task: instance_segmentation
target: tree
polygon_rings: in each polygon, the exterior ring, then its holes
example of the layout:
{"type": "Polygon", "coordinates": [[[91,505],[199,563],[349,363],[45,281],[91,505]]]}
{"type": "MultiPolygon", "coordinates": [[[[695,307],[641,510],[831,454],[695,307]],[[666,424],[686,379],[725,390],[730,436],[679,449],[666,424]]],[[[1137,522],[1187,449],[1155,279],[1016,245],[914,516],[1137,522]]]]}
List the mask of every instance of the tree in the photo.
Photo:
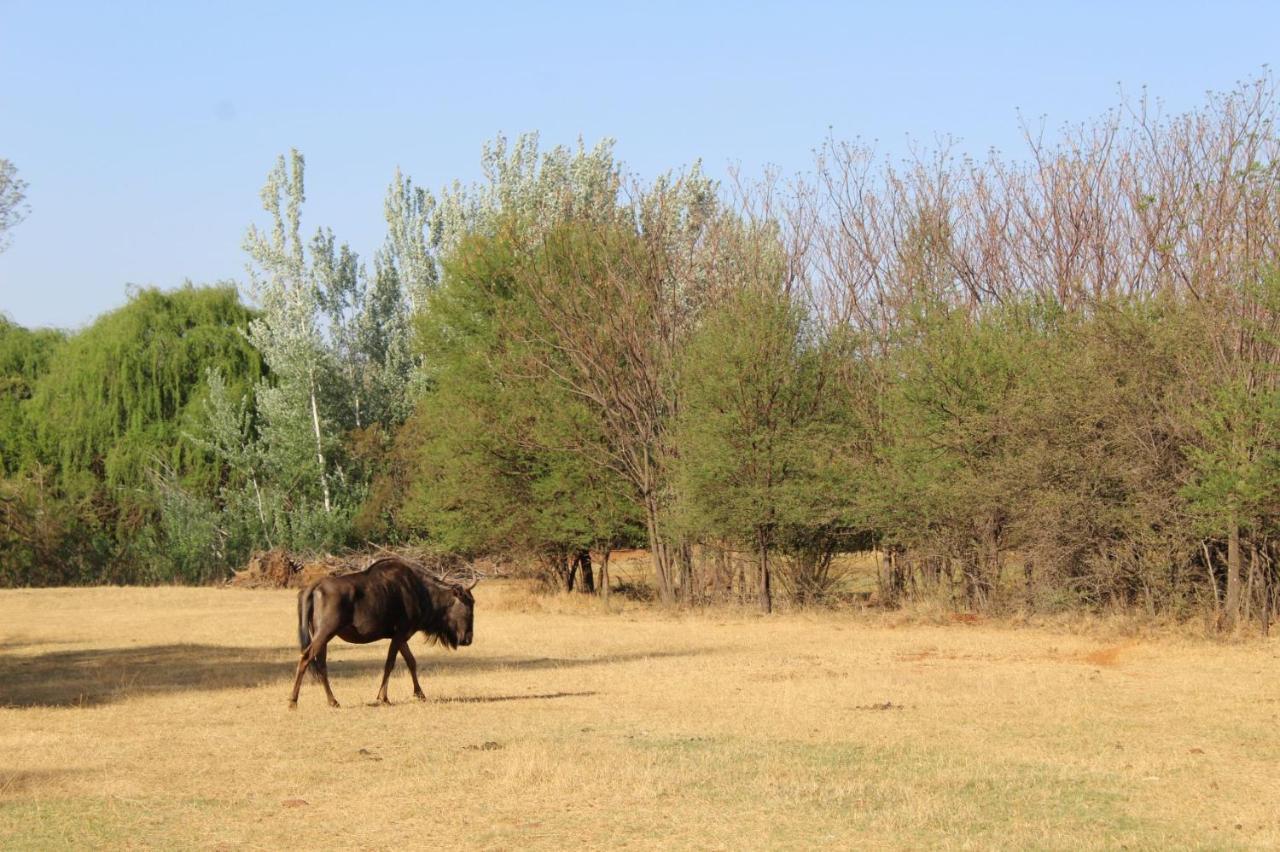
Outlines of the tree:
{"type": "Polygon", "coordinates": [[[445,264],[444,284],[432,295],[420,329],[429,387],[397,438],[397,455],[405,459],[397,489],[375,483],[374,495],[394,498],[379,510],[393,513],[399,526],[420,531],[443,549],[470,553],[524,551],[540,557],[561,583],[572,584],[571,557],[599,544],[607,547],[624,536],[635,507],[626,500],[626,488],[609,470],[593,466],[577,451],[582,441],[597,440],[594,413],[542,377],[530,373],[528,345],[511,333],[515,316],[528,313],[529,306],[515,287],[516,242],[474,234],[461,242],[445,264]]]}
{"type": "Polygon", "coordinates": [[[8,247],[8,232],[25,219],[29,211],[26,199],[27,182],[18,177],[17,169],[9,159],[0,158],[0,253],[8,247]]]}
{"type": "MultiPolygon", "coordinates": [[[[232,286],[199,288],[189,285],[173,291],[141,290],[132,293],[128,304],[99,318],[87,328],[56,344],[56,353],[30,385],[30,398],[16,403],[32,435],[33,446],[16,454],[19,469],[11,482],[14,507],[30,506],[42,553],[58,552],[78,567],[75,581],[135,581],[175,576],[159,523],[165,517],[164,498],[176,488],[197,501],[217,493],[222,474],[221,464],[182,437],[200,418],[208,370],[216,370],[235,391],[245,391],[261,376],[261,360],[244,335],[252,317],[232,286]]],[[[30,342],[38,347],[46,335],[34,334],[30,342]]],[[[16,507],[13,518],[26,517],[16,507]]],[[[208,575],[185,575],[188,580],[208,575]]]]}
{"type": "Polygon", "coordinates": [[[814,530],[829,523],[832,501],[824,487],[822,465],[832,412],[819,349],[807,338],[804,317],[784,294],[767,285],[738,291],[716,307],[694,334],[681,358],[682,405],[674,441],[679,450],[676,481],[687,523],[700,535],[735,541],[755,550],[758,556],[757,595],[761,611],[771,612],[773,599],[771,557],[787,535],[794,539],[799,528],[814,530]]]}
{"type": "Polygon", "coordinates": [[[331,453],[335,438],[326,419],[322,419],[319,398],[333,367],[322,336],[319,321],[322,287],[327,273],[332,273],[332,257],[313,247],[313,262],[307,264],[300,232],[301,207],[305,200],[303,156],[294,149],[288,161],[281,155],[261,191],[263,209],[271,215],[272,224],[269,236],[251,225],[245,239],[245,248],[255,265],[250,265],[251,284],[263,314],[250,326],[250,338],[270,368],[272,379],[257,390],[257,399],[263,432],[277,470],[305,472],[318,485],[325,513],[332,512],[331,471],[325,453],[331,453]]]}
{"type": "Polygon", "coordinates": [[[674,392],[669,371],[679,340],[719,282],[735,274],[723,251],[718,227],[725,218],[713,185],[696,166],[680,178],[666,176],[622,199],[623,178],[608,139],[589,151],[580,143],[575,152],[561,146],[540,153],[536,135],[525,135],[509,146],[503,136],[484,148],[485,183],[448,189],[432,211],[431,242],[445,259],[470,235],[495,236],[511,244],[519,260],[512,272],[513,300],[528,309],[504,319],[530,358],[523,380],[535,374],[561,393],[587,406],[598,420],[604,444],[584,440],[575,453],[625,478],[645,509],[659,594],[670,601],[679,587],[674,575],[674,545],[666,531],[669,496],[663,439],[674,392]]]}
{"type": "MultiPolygon", "coordinates": [[[[575,150],[562,145],[541,151],[538,133],[525,133],[511,143],[502,134],[483,146],[481,161],[484,181],[468,187],[456,183],[442,193],[438,204],[428,197],[418,203],[429,212],[432,246],[445,258],[470,234],[494,235],[505,217],[508,221],[517,219],[523,224],[524,236],[532,244],[547,230],[566,221],[612,221],[620,215],[620,192],[623,183],[622,170],[613,153],[614,141],[605,137],[589,151],[581,139],[575,150]]],[[[389,204],[389,209],[412,210],[413,204],[389,204]]],[[[393,184],[391,197],[398,197],[397,184],[393,184]]]]}
{"type": "Polygon", "coordinates": [[[207,483],[217,473],[204,457],[180,438],[202,396],[207,368],[214,367],[242,388],[260,376],[261,359],[243,335],[253,316],[230,285],[200,289],[189,284],[175,291],[141,290],[133,293],[128,304],[99,318],[89,328],[69,338],[35,386],[26,414],[35,425],[42,459],[58,468],[61,484],[73,490],[106,486],[116,490],[127,501],[132,490],[147,484],[148,472],[158,461],[186,475],[207,483]]]}
{"type": "Polygon", "coordinates": [[[439,243],[438,233],[432,222],[438,222],[436,200],[427,190],[416,186],[397,168],[385,199],[384,210],[388,230],[386,242],[380,257],[375,258],[376,265],[399,284],[406,294],[408,310],[412,312],[423,306],[438,281],[439,275],[434,243],[439,243]]]}
{"type": "Polygon", "coordinates": [[[49,369],[54,355],[66,339],[66,334],[53,330],[29,330],[0,316],[0,475],[11,475],[36,463],[38,456],[34,425],[25,415],[26,402],[32,397],[36,383],[49,369]]]}
{"type": "Polygon", "coordinates": [[[1213,353],[1206,372],[1199,377],[1208,380],[1202,394],[1203,402],[1190,421],[1196,437],[1187,451],[1194,466],[1194,476],[1185,489],[1205,536],[1227,540],[1225,595],[1219,615],[1223,629],[1234,628],[1241,616],[1242,605],[1255,586],[1259,548],[1273,531],[1273,513],[1280,504],[1280,274],[1269,270],[1232,288],[1214,293],[1207,312],[1209,337],[1201,351],[1213,353]],[[1249,573],[1245,576],[1245,549],[1251,550],[1249,573]]]}

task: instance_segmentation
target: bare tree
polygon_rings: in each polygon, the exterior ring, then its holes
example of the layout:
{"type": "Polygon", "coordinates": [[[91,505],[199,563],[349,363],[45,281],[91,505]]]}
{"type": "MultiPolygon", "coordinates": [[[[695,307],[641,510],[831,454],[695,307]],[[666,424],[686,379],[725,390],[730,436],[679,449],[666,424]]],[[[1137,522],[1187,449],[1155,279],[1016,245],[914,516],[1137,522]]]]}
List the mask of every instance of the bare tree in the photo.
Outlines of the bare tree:
{"type": "Polygon", "coordinates": [[[16,167],[8,159],[0,158],[0,253],[8,247],[9,241],[8,232],[25,219],[29,211],[25,194],[28,184],[18,176],[16,167]]]}

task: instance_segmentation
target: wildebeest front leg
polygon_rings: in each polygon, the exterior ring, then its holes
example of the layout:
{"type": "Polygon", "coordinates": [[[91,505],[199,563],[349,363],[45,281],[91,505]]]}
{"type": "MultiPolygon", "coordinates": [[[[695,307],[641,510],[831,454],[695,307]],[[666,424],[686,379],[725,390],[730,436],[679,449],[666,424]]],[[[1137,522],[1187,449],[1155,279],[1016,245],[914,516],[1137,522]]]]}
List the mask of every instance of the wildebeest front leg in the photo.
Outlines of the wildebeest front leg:
{"type": "Polygon", "coordinates": [[[416,665],[416,661],[409,648],[408,640],[403,640],[399,642],[399,650],[410,672],[412,680],[415,698],[426,701],[426,697],[419,683],[416,665]]]}
{"type": "Polygon", "coordinates": [[[380,704],[390,704],[387,694],[389,677],[394,667],[398,644],[397,640],[393,638],[390,644],[379,691],[376,700],[380,704]]]}

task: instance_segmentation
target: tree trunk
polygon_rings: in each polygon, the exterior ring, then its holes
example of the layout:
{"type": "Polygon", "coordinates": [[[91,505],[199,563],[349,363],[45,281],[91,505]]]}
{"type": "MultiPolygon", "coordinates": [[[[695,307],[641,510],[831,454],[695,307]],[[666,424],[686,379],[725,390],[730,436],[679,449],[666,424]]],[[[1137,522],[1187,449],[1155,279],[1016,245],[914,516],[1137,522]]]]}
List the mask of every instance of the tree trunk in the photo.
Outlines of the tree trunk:
{"type": "Polygon", "coordinates": [[[579,567],[580,567],[581,579],[579,591],[585,594],[595,594],[595,586],[593,570],[590,552],[587,548],[579,551],[576,559],[579,567]]]}
{"type": "Polygon", "coordinates": [[[717,546],[714,557],[716,568],[716,597],[722,599],[732,598],[734,581],[732,568],[726,548],[717,546]]]}
{"type": "Polygon", "coordinates": [[[897,607],[903,599],[906,586],[907,569],[905,565],[905,557],[896,545],[892,545],[887,549],[885,562],[888,571],[881,571],[877,574],[880,587],[880,597],[883,604],[892,607],[897,607]]]}
{"type": "Polygon", "coordinates": [[[578,560],[576,556],[572,558],[566,553],[558,558],[562,567],[563,575],[565,579],[565,592],[572,592],[574,588],[575,578],[578,566],[578,560]]]}
{"type": "Polygon", "coordinates": [[[1232,521],[1228,539],[1227,574],[1227,584],[1222,623],[1223,630],[1233,630],[1238,618],[1241,600],[1241,576],[1242,560],[1240,544],[1240,530],[1238,525],[1232,521]]]}
{"type": "Polygon", "coordinates": [[[758,578],[759,583],[758,594],[759,607],[762,612],[767,614],[772,612],[771,583],[769,560],[769,546],[767,534],[763,529],[759,534],[760,567],[758,578]]]}
{"type": "Polygon", "coordinates": [[[692,547],[686,542],[681,542],[676,549],[676,559],[679,569],[679,596],[682,603],[688,605],[693,602],[692,557],[692,547]]]}
{"type": "Polygon", "coordinates": [[[739,554],[733,558],[736,565],[736,585],[738,603],[745,604],[748,593],[748,583],[745,570],[745,561],[739,554]]]}
{"type": "Polygon", "coordinates": [[[1264,637],[1269,635],[1271,622],[1274,610],[1276,594],[1275,581],[1275,566],[1271,556],[1273,549],[1270,543],[1264,541],[1261,556],[1263,565],[1261,578],[1263,598],[1262,619],[1262,633],[1264,637]]]}
{"type": "Polygon", "coordinates": [[[1207,542],[1201,540],[1201,547],[1202,552],[1211,590],[1213,594],[1214,608],[1214,619],[1215,623],[1221,623],[1221,597],[1217,579],[1214,573],[1213,564],[1213,560],[1209,551],[1207,542]]]}
{"type": "Polygon", "coordinates": [[[251,475],[251,480],[254,490],[258,513],[263,529],[263,534],[269,549],[274,549],[264,510],[261,493],[256,475],[251,475]]]}
{"type": "Polygon", "coordinates": [[[652,496],[645,496],[644,501],[645,507],[647,536],[659,597],[663,604],[670,605],[674,600],[671,578],[671,562],[669,550],[663,541],[660,532],[658,516],[659,511],[656,501],[652,496]]]}
{"type": "Polygon", "coordinates": [[[1243,622],[1247,623],[1252,620],[1255,597],[1255,578],[1257,578],[1259,558],[1256,544],[1251,542],[1250,549],[1247,586],[1244,596],[1244,607],[1243,622]]]}
{"type": "Polygon", "coordinates": [[[327,514],[331,511],[331,502],[325,461],[317,406],[314,373],[309,376],[309,392],[314,434],[320,471],[320,479],[322,487],[324,509],[327,514]]]}
{"type": "Polygon", "coordinates": [[[610,587],[609,564],[611,552],[609,548],[605,547],[602,551],[601,559],[599,592],[607,608],[610,598],[610,587]]]}

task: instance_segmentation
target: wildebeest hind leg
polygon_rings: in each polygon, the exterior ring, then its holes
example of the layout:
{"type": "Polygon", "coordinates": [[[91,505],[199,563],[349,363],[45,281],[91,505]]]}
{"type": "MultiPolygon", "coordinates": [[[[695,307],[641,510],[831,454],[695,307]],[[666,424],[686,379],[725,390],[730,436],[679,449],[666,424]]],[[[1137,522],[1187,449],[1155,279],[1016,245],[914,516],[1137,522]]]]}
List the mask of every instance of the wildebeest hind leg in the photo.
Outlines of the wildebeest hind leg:
{"type": "Polygon", "coordinates": [[[290,709],[296,709],[298,697],[303,677],[310,662],[309,654],[310,648],[303,652],[297,667],[294,684],[288,705],[290,709]]]}
{"type": "Polygon", "coordinates": [[[341,707],[332,691],[328,677],[327,666],[321,670],[321,679],[330,707],[336,708],[341,707]]]}
{"type": "MultiPolygon", "coordinates": [[[[315,658],[324,654],[329,637],[317,635],[302,653],[296,669],[295,678],[289,704],[290,709],[296,708],[302,680],[309,666],[315,658]]],[[[321,668],[321,675],[325,690],[331,705],[338,706],[333,696],[328,681],[326,668],[321,668]]]]}
{"type": "Polygon", "coordinates": [[[376,702],[382,704],[390,704],[387,694],[389,677],[394,667],[398,644],[397,640],[393,638],[390,644],[379,691],[377,695],[376,702]]]}
{"type": "Polygon", "coordinates": [[[412,680],[415,698],[426,701],[426,697],[419,683],[416,664],[416,661],[409,648],[408,640],[403,640],[399,642],[399,650],[410,672],[412,680]]]}
{"type": "MultiPolygon", "coordinates": [[[[289,703],[291,709],[296,708],[298,697],[303,676],[311,662],[317,658],[324,659],[327,655],[327,644],[333,638],[333,633],[325,631],[316,634],[311,643],[302,653],[298,664],[293,688],[289,703]]],[[[328,677],[326,664],[319,668],[320,678],[330,706],[335,708],[340,706],[332,692],[328,677]]]]}

